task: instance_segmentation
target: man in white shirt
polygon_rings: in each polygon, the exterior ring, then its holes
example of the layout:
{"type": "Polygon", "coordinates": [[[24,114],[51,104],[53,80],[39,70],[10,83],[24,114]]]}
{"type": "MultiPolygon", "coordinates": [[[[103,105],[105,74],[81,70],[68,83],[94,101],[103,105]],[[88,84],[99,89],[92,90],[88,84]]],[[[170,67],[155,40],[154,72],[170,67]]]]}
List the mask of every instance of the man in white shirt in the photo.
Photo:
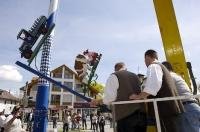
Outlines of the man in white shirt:
{"type": "Polygon", "coordinates": [[[23,130],[22,127],[22,126],[20,118],[21,115],[20,106],[15,106],[12,111],[11,114],[12,115],[9,115],[6,119],[4,124],[4,128],[5,132],[25,132],[24,128],[23,130]]]}
{"type": "Polygon", "coordinates": [[[162,69],[157,63],[159,63],[157,55],[157,53],[152,51],[152,55],[154,53],[156,54],[151,56],[153,57],[146,55],[145,56],[145,63],[147,67],[147,76],[145,84],[145,87],[142,92],[138,95],[133,95],[129,98],[134,99],[144,99],[148,97],[149,95],[153,95],[156,96],[161,87],[162,83],[162,78],[163,74],[162,69]]]}
{"type": "MultiPolygon", "coordinates": [[[[193,98],[189,98],[191,99],[186,99],[182,100],[185,110],[185,114],[184,114],[186,118],[187,118],[189,122],[188,121],[188,125],[190,124],[193,128],[195,131],[193,132],[199,132],[200,130],[200,107],[197,102],[198,101],[193,98]]],[[[176,85],[177,90],[179,95],[181,96],[185,96],[187,95],[189,96],[193,94],[189,91],[189,88],[187,84],[183,78],[174,72],[173,73],[173,68],[171,64],[168,62],[166,61],[161,63],[169,70],[172,77],[176,85]]]]}
{"type": "MultiPolygon", "coordinates": [[[[138,94],[141,92],[140,85],[140,81],[137,75],[131,72],[127,71],[125,64],[121,62],[115,64],[115,72],[109,76],[107,80],[106,85],[104,92],[104,98],[100,100],[92,100],[91,104],[105,104],[109,105],[114,101],[125,101],[129,100],[129,96],[132,94],[138,94]]],[[[146,130],[146,117],[144,113],[144,105],[142,104],[126,104],[122,105],[116,105],[115,108],[115,119],[117,122],[117,132],[145,132],[146,130]]]]}
{"type": "MultiPolygon", "coordinates": [[[[163,65],[158,62],[158,56],[156,51],[152,50],[147,50],[145,53],[145,63],[147,67],[147,77],[144,89],[143,90],[140,94],[134,94],[129,97],[131,99],[144,99],[148,97],[149,98],[154,98],[169,97],[176,96],[177,94],[175,90],[175,85],[171,77],[169,72],[163,65]]],[[[175,115],[178,115],[184,111],[181,103],[182,102],[174,100],[176,101],[172,101],[158,102],[158,111],[160,116],[161,122],[161,126],[162,132],[180,132],[179,129],[180,129],[178,125],[176,125],[176,120],[180,119],[175,115]]],[[[154,116],[154,112],[152,103],[148,103],[148,111],[150,116],[154,116]]]]}
{"type": "MultiPolygon", "coordinates": [[[[177,91],[180,96],[183,96],[190,95],[188,96],[192,95],[192,94],[189,89],[189,87],[183,78],[179,75],[174,72],[173,73],[173,68],[171,64],[169,62],[165,61],[161,63],[169,70],[170,74],[172,77],[175,83],[177,90],[177,91]]],[[[185,99],[187,100],[183,100],[183,102],[188,101],[192,101],[195,99],[185,99]]],[[[190,103],[194,103],[196,102],[192,102],[190,103]]]]}
{"type": "Polygon", "coordinates": [[[64,131],[68,132],[69,130],[69,126],[71,121],[71,117],[69,111],[65,110],[64,109],[63,122],[63,132],[66,132],[64,131]]]}

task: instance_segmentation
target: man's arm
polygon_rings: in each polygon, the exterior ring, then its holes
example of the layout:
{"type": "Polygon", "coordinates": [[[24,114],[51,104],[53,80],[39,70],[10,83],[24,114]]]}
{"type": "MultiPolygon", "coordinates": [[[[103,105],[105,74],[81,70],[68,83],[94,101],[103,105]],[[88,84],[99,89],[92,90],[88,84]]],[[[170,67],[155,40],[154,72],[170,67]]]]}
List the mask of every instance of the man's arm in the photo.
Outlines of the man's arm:
{"type": "Polygon", "coordinates": [[[107,80],[106,85],[104,91],[104,95],[103,99],[95,99],[91,100],[90,104],[94,106],[99,105],[105,104],[108,105],[112,102],[116,100],[117,94],[117,90],[119,86],[119,83],[116,75],[112,74],[111,74],[109,78],[107,80]]]}
{"type": "Polygon", "coordinates": [[[144,99],[148,97],[150,95],[156,96],[158,91],[160,90],[162,83],[162,79],[163,73],[161,68],[160,65],[156,64],[152,64],[148,66],[147,72],[147,76],[146,83],[144,85],[145,87],[141,93],[137,95],[135,94],[131,94],[133,95],[129,96],[129,99],[133,99],[137,100],[140,99],[144,99]]]}
{"type": "MultiPolygon", "coordinates": [[[[117,91],[119,87],[119,84],[117,76],[115,74],[111,74],[107,80],[106,83],[104,91],[104,96],[102,102],[102,104],[110,105],[112,102],[116,100],[117,96],[117,91]]],[[[101,104],[101,101],[100,102],[101,104]]]]}
{"type": "Polygon", "coordinates": [[[17,115],[13,115],[13,117],[7,122],[5,122],[4,127],[5,130],[9,129],[13,122],[19,115],[20,114],[15,114],[17,115]]]}
{"type": "Polygon", "coordinates": [[[133,95],[129,96],[129,99],[137,100],[142,99],[146,99],[150,94],[145,92],[141,92],[141,93],[137,95],[135,94],[131,94],[133,95]]]}

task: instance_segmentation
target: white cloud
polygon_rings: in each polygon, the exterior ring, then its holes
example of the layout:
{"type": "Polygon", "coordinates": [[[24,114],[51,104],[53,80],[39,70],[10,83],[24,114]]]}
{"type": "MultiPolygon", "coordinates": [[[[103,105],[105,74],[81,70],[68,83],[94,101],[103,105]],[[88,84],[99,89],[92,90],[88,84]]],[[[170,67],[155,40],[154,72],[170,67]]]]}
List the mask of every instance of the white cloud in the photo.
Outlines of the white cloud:
{"type": "Polygon", "coordinates": [[[23,78],[23,77],[15,66],[9,65],[1,65],[0,68],[0,80],[7,80],[17,82],[21,82],[23,78]]]}

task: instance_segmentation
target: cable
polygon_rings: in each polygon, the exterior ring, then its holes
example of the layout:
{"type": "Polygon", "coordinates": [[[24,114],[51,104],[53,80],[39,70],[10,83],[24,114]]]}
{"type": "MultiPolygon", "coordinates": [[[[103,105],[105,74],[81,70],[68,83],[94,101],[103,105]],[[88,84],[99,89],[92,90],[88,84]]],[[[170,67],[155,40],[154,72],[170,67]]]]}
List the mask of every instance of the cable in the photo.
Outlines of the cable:
{"type": "MultiPolygon", "coordinates": [[[[39,71],[37,65],[37,60],[36,62],[37,58],[37,54],[35,57],[35,67],[37,71],[39,71]]],[[[40,52],[42,49],[39,50],[39,51],[40,52]]]]}

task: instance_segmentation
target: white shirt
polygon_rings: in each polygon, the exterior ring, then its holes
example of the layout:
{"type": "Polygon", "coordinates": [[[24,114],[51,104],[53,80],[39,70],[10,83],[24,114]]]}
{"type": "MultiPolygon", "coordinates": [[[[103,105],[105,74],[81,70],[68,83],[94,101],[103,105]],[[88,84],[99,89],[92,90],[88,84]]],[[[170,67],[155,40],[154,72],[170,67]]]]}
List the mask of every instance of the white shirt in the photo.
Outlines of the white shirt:
{"type": "MultiPolygon", "coordinates": [[[[191,93],[187,84],[183,79],[182,77],[177,74],[173,72],[170,72],[171,75],[175,83],[177,90],[177,91],[180,96],[191,95],[193,94],[191,93]]],[[[195,100],[193,99],[188,99],[184,100],[181,101],[191,100],[195,100]]]]}
{"type": "Polygon", "coordinates": [[[92,123],[97,123],[98,118],[97,117],[95,114],[92,118],[92,123]]]}
{"type": "Polygon", "coordinates": [[[71,121],[71,116],[70,115],[66,115],[65,113],[63,123],[70,123],[71,121]]]}
{"type": "MultiPolygon", "coordinates": [[[[22,128],[21,120],[16,118],[10,126],[8,130],[5,130],[5,132],[24,132],[24,130],[22,128]]],[[[6,122],[7,124],[13,117],[13,115],[10,115],[6,118],[4,126],[5,124],[6,126],[6,122]]]]}
{"type": "Polygon", "coordinates": [[[154,96],[156,96],[162,85],[163,72],[161,66],[158,64],[150,64],[147,69],[147,77],[144,89],[143,88],[143,92],[145,92],[154,96]]]}
{"type": "Polygon", "coordinates": [[[115,74],[111,74],[107,80],[106,83],[104,91],[104,94],[103,103],[107,105],[111,104],[111,102],[115,101],[117,96],[117,89],[119,88],[119,84],[117,76],[115,74]]]}
{"type": "Polygon", "coordinates": [[[4,122],[6,118],[4,115],[1,115],[0,118],[0,128],[3,127],[4,122]]]}
{"type": "Polygon", "coordinates": [[[177,74],[173,72],[170,72],[170,73],[172,77],[175,82],[178,93],[180,96],[185,95],[192,95],[192,94],[189,90],[189,88],[187,84],[183,79],[182,77],[177,74]]]}

